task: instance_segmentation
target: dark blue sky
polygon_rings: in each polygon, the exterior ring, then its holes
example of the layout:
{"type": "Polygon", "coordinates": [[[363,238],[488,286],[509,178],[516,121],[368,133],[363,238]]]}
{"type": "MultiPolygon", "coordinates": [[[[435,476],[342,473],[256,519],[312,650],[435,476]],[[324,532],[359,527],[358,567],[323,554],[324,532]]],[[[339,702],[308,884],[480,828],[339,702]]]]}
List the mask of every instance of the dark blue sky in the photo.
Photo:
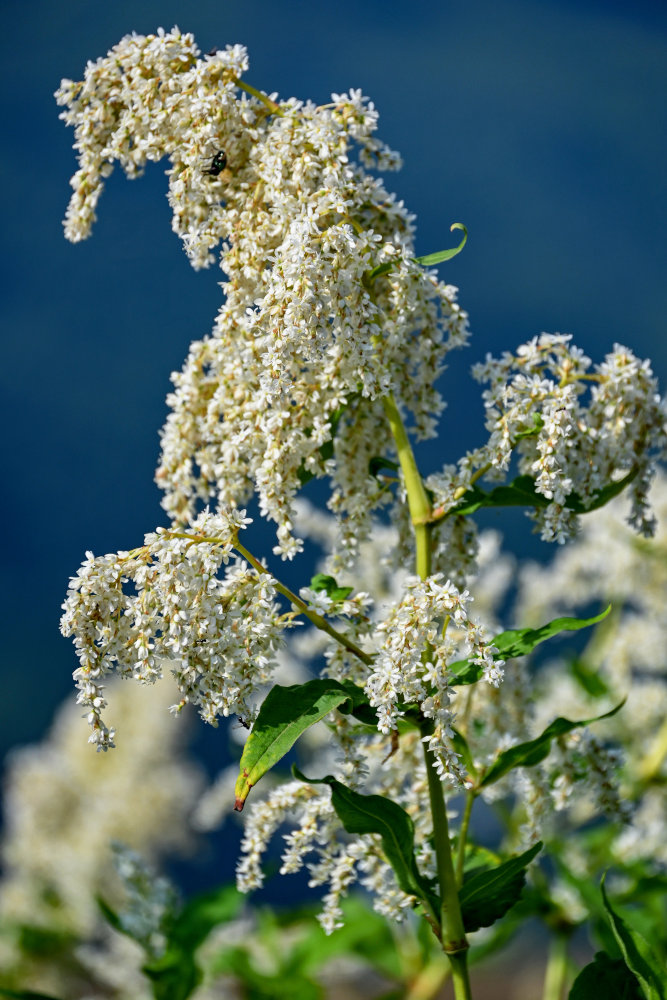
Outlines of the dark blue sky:
{"type": "MultiPolygon", "coordinates": [[[[459,286],[474,334],[471,348],[456,357],[442,387],[450,400],[441,442],[424,460],[432,468],[480,440],[481,404],[467,373],[471,363],[487,352],[510,348],[543,330],[570,332],[596,361],[616,340],[651,358],[664,384],[667,375],[665,259],[666,188],[664,180],[667,7],[659,2],[618,3],[589,0],[474,0],[434,4],[253,2],[87,2],[11,4],[4,0],[2,58],[4,236],[2,301],[5,359],[2,369],[5,486],[2,498],[6,536],[2,572],[4,631],[0,749],[40,737],[56,702],[71,690],[72,648],[58,633],[59,604],[86,548],[99,553],[133,546],[162,519],[153,475],[170,371],[180,366],[191,340],[208,332],[220,299],[218,271],[193,273],[171,228],[162,164],[132,184],[115,173],[100,204],[99,221],[91,241],[71,247],[63,240],[61,224],[74,165],[71,133],[60,121],[52,94],[63,76],[80,79],[86,60],[100,57],[125,33],[173,26],[194,32],[202,51],[239,41],[250,48],[249,82],[263,89],[325,101],[332,92],[360,86],[381,111],[381,136],[404,154],[405,169],[389,181],[418,217],[420,254],[451,246],[450,222],[463,221],[470,231],[468,247],[440,273],[459,286]]],[[[292,583],[305,582],[298,567],[291,567],[292,583]]]]}

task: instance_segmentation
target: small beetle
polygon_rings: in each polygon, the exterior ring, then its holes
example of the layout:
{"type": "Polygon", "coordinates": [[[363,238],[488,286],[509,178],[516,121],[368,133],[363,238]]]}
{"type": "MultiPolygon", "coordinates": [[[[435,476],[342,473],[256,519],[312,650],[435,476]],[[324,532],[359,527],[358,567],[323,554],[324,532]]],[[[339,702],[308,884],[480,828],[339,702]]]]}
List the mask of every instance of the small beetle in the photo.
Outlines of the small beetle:
{"type": "Polygon", "coordinates": [[[219,150],[215,154],[212,159],[210,166],[202,171],[206,174],[213,177],[217,177],[223,171],[224,171],[227,165],[227,158],[226,154],[223,150],[219,150]]]}

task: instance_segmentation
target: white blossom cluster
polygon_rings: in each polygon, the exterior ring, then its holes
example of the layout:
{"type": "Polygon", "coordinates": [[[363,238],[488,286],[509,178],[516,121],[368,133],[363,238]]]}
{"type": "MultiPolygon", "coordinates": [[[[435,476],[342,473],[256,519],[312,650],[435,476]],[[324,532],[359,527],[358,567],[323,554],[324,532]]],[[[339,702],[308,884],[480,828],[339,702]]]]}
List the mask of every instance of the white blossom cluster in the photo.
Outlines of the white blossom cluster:
{"type": "MultiPolygon", "coordinates": [[[[3,875],[0,885],[0,924],[30,925],[94,937],[102,920],[94,898],[101,893],[113,906],[119,899],[109,846],[111,840],[121,840],[153,862],[167,854],[186,853],[194,842],[187,818],[202,792],[205,776],[184,749],[184,719],[177,726],[166,709],[177,690],[170,678],[159,682],[150,691],[113,677],[109,685],[109,699],[123,719],[123,740],[113,754],[93,755],[81,738],[80,712],[69,700],[59,711],[48,737],[39,744],[14,750],[7,766],[3,806],[4,830],[1,850],[3,875]]],[[[60,992],[58,985],[31,979],[23,985],[60,992]]]]}
{"type": "MultiPolygon", "coordinates": [[[[594,735],[624,747],[622,779],[626,788],[644,780],[654,771],[656,780],[665,780],[665,705],[667,701],[667,620],[664,611],[667,600],[667,479],[661,470],[651,490],[651,502],[657,514],[657,530],[653,539],[637,539],[623,521],[628,502],[621,497],[585,518],[578,541],[561,551],[549,565],[527,564],[521,567],[517,619],[532,625],[592,603],[613,605],[610,616],[597,627],[581,656],[582,663],[597,676],[606,689],[605,703],[617,703],[626,696],[626,704],[618,714],[594,727],[594,735]]],[[[560,657],[553,659],[540,674],[534,709],[537,726],[546,725],[553,714],[584,718],[599,713],[599,699],[594,699],[577,681],[560,657]]],[[[642,854],[642,800],[635,801],[637,815],[631,819],[633,834],[627,830],[624,836],[628,843],[633,838],[642,854]]],[[[584,810],[582,799],[572,801],[570,807],[584,810]]],[[[595,775],[596,763],[592,759],[588,774],[595,775]]],[[[663,813],[663,835],[667,835],[667,817],[663,813]]],[[[619,808],[616,814],[627,819],[626,810],[619,808]]],[[[577,748],[581,752],[589,745],[584,743],[577,748]]]]}
{"type": "Polygon", "coordinates": [[[627,489],[634,502],[628,520],[639,533],[651,536],[656,526],[647,500],[658,457],[667,453],[667,428],[665,412],[649,362],[638,360],[630,350],[618,345],[591,371],[591,360],[570,342],[571,336],[543,334],[518,348],[516,355],[506,351],[498,360],[487,355],[486,361],[472,367],[476,380],[490,384],[483,394],[487,415],[488,442],[427,481],[444,511],[452,508],[463,492],[482,472],[490,478],[503,478],[509,467],[513,452],[518,452],[520,472],[534,478],[536,492],[549,502],[533,514],[543,539],[563,542],[575,536],[579,527],[578,512],[588,509],[605,486],[626,476],[632,479],[627,489]]]}
{"type": "MultiPolygon", "coordinates": [[[[322,911],[318,919],[328,934],[342,925],[341,901],[356,881],[371,893],[374,909],[394,921],[400,921],[416,901],[398,887],[393,871],[384,858],[379,839],[373,836],[357,836],[346,834],[332,807],[329,789],[291,781],[273,789],[262,799],[249,803],[237,874],[237,887],[246,892],[260,887],[264,880],[262,862],[270,840],[282,824],[289,823],[290,830],[283,835],[285,847],[282,853],[281,874],[295,873],[305,867],[310,875],[309,886],[326,886],[322,911]]],[[[372,735],[367,730],[352,726],[339,715],[333,728],[338,743],[346,749],[346,762],[331,756],[331,740],[308,766],[319,771],[335,769],[348,786],[359,786],[363,792],[389,795],[409,813],[415,825],[415,853],[421,872],[429,878],[436,874],[431,837],[428,785],[419,734],[412,731],[401,738],[400,746],[387,759],[387,741],[378,734],[372,735]],[[362,769],[352,757],[363,759],[362,769]]]]}
{"type": "MultiPolygon", "coordinates": [[[[502,662],[494,660],[483,627],[471,621],[467,607],[471,598],[437,576],[424,582],[391,569],[397,539],[396,530],[374,523],[372,537],[363,541],[355,564],[349,569],[349,579],[373,592],[377,600],[374,607],[363,606],[371,622],[359,615],[351,600],[345,631],[376,657],[369,667],[317,630],[298,631],[288,638],[289,659],[306,670],[306,661],[324,653],[327,663],[324,673],[339,680],[350,679],[365,687],[372,700],[379,693],[388,700],[376,705],[394,725],[380,723],[381,733],[357,724],[352,717],[332,712],[327,728],[308,730],[299,746],[308,745],[308,773],[331,773],[362,794],[384,794],[401,804],[415,823],[415,852],[422,875],[436,877],[428,789],[421,735],[416,729],[396,732],[405,701],[417,702],[434,722],[434,731],[426,738],[446,779],[460,787],[468,778],[450,743],[454,716],[450,700],[457,689],[448,689],[447,663],[470,654],[486,665],[490,677],[498,681],[502,662]],[[420,654],[431,642],[431,663],[422,663],[420,654]],[[444,638],[441,633],[446,618],[450,618],[444,638]]],[[[287,874],[307,868],[312,886],[326,886],[320,922],[329,933],[342,924],[341,899],[356,881],[371,893],[374,908],[392,920],[401,920],[415,900],[401,891],[375,837],[347,835],[332,808],[328,789],[292,781],[263,793],[260,788],[249,801],[237,875],[239,888],[246,892],[263,885],[262,861],[274,834],[286,824],[281,872],[287,874]]],[[[486,620],[493,621],[493,612],[506,587],[509,568],[494,532],[480,535],[481,571],[480,603],[486,620]]],[[[302,536],[316,539],[328,553],[338,532],[333,518],[299,501],[297,527],[302,536]]],[[[329,560],[321,565],[322,572],[332,568],[329,560]]]]}
{"type": "Polygon", "coordinates": [[[400,160],[374,137],[378,114],[358,90],[336,95],[324,107],[294,99],[278,102],[247,87],[239,78],[248,66],[245,50],[239,45],[200,58],[192,37],[176,30],[151,36],[128,35],[105,57],[87,65],[84,82],[63,81],[57,95],[66,122],[75,127],[80,164],[65,225],[68,239],[82,239],[89,233],[103,181],[117,161],[131,178],[149,161],[167,157],[174,224],[195,267],[211,262],[211,249],[221,241],[225,299],[212,334],[192,346],[183,371],[175,375],[157,480],[165,492],[164,507],[175,520],[188,522],[200,501],[214,498],[223,506],[238,506],[258,491],[262,512],[278,524],[279,552],[289,558],[300,548],[291,531],[292,500],[305,476],[330,474],[335,484],[331,505],[343,522],[348,546],[367,528],[369,512],[377,503],[377,483],[367,472],[377,428],[385,426],[381,399],[391,391],[422,437],[432,436],[443,402],[434,385],[449,349],[467,342],[467,317],[457,306],[454,289],[414,262],[412,215],[367,169],[397,168],[400,160]],[[225,153],[226,167],[213,177],[206,166],[216,152],[225,153]],[[332,458],[327,453],[338,420],[342,421],[332,458]],[[373,278],[373,269],[383,264],[391,270],[373,278]]]}
{"type": "Polygon", "coordinates": [[[170,881],[156,872],[137,851],[131,849],[121,842],[117,841],[112,844],[114,867],[123,887],[125,898],[117,913],[122,930],[145,948],[149,955],[157,957],[164,953],[166,945],[165,925],[178,903],[178,893],[170,881]]]}
{"type": "Polygon", "coordinates": [[[467,591],[460,593],[450,581],[442,582],[442,576],[432,576],[423,581],[413,577],[408,580],[404,597],[394,608],[388,618],[377,626],[377,632],[385,636],[365,685],[371,705],[377,710],[379,731],[386,733],[397,728],[397,721],[404,712],[400,705],[416,704],[425,718],[433,720],[434,732],[427,739],[427,744],[436,757],[439,773],[458,783],[465,779],[457,757],[451,748],[453,718],[448,687],[449,665],[460,651],[461,635],[448,636],[450,619],[453,633],[460,631],[471,661],[482,665],[484,678],[495,686],[502,680],[502,661],[493,659],[494,647],[490,645],[483,628],[470,619],[467,610],[471,597],[467,591]]]}
{"type": "Polygon", "coordinates": [[[236,713],[244,719],[253,718],[252,696],[270,678],[274,663],[274,650],[281,641],[283,628],[271,575],[258,572],[231,554],[238,531],[249,522],[243,510],[214,515],[205,510],[192,524],[190,533],[161,530],[147,535],[141,549],[96,557],[91,552],[70,585],[61,622],[62,634],[73,636],[81,666],[73,673],[79,689],[78,703],[85,707],[92,730],[90,739],[100,750],[113,746],[115,731],[106,727],[101,715],[106,705],[102,680],[111,670],[149,685],[161,676],[167,660],[182,698],[173,710],[178,711],[188,702],[196,706],[204,720],[215,725],[218,717],[236,713]],[[225,563],[224,577],[216,575],[225,563]]]}

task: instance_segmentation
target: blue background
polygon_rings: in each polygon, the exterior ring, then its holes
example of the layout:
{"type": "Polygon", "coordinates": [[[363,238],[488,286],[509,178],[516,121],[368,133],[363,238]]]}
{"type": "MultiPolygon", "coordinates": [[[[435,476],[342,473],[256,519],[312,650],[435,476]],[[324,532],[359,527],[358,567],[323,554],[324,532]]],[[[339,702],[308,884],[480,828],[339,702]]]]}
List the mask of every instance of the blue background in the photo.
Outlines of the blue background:
{"type": "MultiPolygon", "coordinates": [[[[132,184],[116,172],[107,185],[92,240],[73,246],[64,241],[61,225],[74,169],[73,134],[60,121],[52,94],[62,77],[80,79],[87,59],[96,59],[131,30],[146,34],[161,26],[193,31],[202,51],[242,41],[250,52],[249,82],[262,89],[326,102],[331,92],[360,86],[381,111],[380,136],[404,155],[404,171],[387,179],[418,217],[418,254],[454,245],[449,223],[463,221],[471,234],[465,252],[440,270],[444,278],[458,285],[474,331],[471,348],[454,356],[442,388],[450,402],[439,444],[424,455],[427,469],[452,459],[481,439],[481,402],[467,371],[486,352],[511,348],[543,330],[567,332],[597,361],[616,340],[651,358],[664,383],[667,365],[663,320],[667,305],[664,277],[667,7],[659,2],[608,3],[592,0],[474,0],[433,4],[264,2],[87,2],[11,4],[4,0],[1,61],[3,120],[3,354],[1,399],[4,454],[2,594],[3,626],[0,749],[40,738],[56,704],[72,690],[73,649],[57,632],[61,600],[86,548],[101,553],[134,546],[163,519],[152,478],[171,371],[180,367],[190,342],[209,331],[220,299],[218,270],[193,273],[171,228],[163,163],[132,184]]],[[[309,569],[295,564],[280,573],[297,586],[307,581],[309,569]]]]}

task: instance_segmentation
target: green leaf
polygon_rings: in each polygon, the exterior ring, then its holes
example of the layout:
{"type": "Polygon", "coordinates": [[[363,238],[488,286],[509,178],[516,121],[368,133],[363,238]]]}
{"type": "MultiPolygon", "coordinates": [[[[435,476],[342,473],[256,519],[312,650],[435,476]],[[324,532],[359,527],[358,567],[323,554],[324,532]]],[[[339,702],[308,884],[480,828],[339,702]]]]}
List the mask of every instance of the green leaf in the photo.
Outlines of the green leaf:
{"type": "Polygon", "coordinates": [[[568,996],[568,1000],[643,1000],[636,979],[622,960],[614,959],[604,952],[599,952],[594,955],[594,960],[581,971],[574,982],[568,996]]]}
{"type": "Polygon", "coordinates": [[[519,900],[525,881],[525,869],[542,848],[541,841],[525,852],[504,862],[495,868],[474,874],[464,881],[459,894],[463,921],[466,932],[471,932],[483,927],[488,927],[498,920],[519,900]]]}
{"type": "Polygon", "coordinates": [[[577,494],[573,493],[568,496],[565,506],[569,509],[582,514],[593,511],[602,507],[621,493],[626,486],[635,479],[638,473],[638,467],[634,467],[624,477],[617,481],[611,482],[593,493],[593,498],[585,505],[577,494]]]}
{"type": "Polygon", "coordinates": [[[386,859],[393,869],[400,887],[403,891],[427,903],[433,915],[438,919],[439,903],[429,883],[419,872],[414,854],[414,825],[410,816],[396,803],[380,794],[366,795],[355,792],[330,775],[320,779],[308,779],[293,765],[292,772],[298,779],[311,784],[326,784],[330,786],[333,806],[347,833],[370,834],[379,834],[386,859]]]}
{"type": "MultiPolygon", "coordinates": [[[[334,451],[334,447],[333,443],[341,418],[354,399],[357,394],[353,394],[345,403],[338,408],[330,415],[329,422],[331,433],[330,439],[326,441],[317,449],[321,458],[325,461],[333,457],[334,451]]],[[[297,471],[297,475],[300,483],[303,487],[315,477],[315,473],[306,469],[303,460],[297,471]]],[[[306,436],[310,437],[312,432],[311,428],[305,431],[306,436]]]]}
{"type": "Polygon", "coordinates": [[[376,278],[384,275],[392,271],[396,265],[394,261],[387,261],[373,268],[366,276],[366,283],[372,283],[376,278]]]}
{"type": "MultiPolygon", "coordinates": [[[[571,617],[562,617],[555,619],[536,629],[527,628],[506,630],[493,638],[491,642],[498,650],[498,655],[494,658],[506,660],[528,654],[539,644],[556,635],[566,631],[576,631],[596,624],[602,620],[610,613],[611,604],[606,609],[597,615],[586,619],[571,617]]],[[[483,677],[483,667],[466,659],[450,664],[452,675],[449,682],[451,687],[475,683],[483,677]]]]}
{"type": "Polygon", "coordinates": [[[120,933],[130,936],[124,926],[119,916],[113,908],[100,896],[95,896],[96,902],[103,917],[112,928],[120,933]]]}
{"type": "MultiPolygon", "coordinates": [[[[470,515],[480,509],[514,506],[524,506],[537,508],[548,506],[551,501],[537,491],[535,480],[527,475],[520,475],[510,483],[496,487],[488,492],[475,485],[468,489],[457,503],[447,511],[444,517],[459,515],[470,515]]],[[[565,508],[579,514],[585,514],[600,508],[620,493],[637,475],[636,467],[620,480],[609,483],[595,492],[590,500],[585,503],[576,492],[569,494],[564,503],[565,508]]],[[[535,427],[518,435],[517,438],[534,436],[539,429],[536,419],[535,427]]]]}
{"type": "Polygon", "coordinates": [[[511,483],[496,487],[487,493],[476,485],[468,489],[457,503],[446,512],[445,517],[457,515],[469,515],[482,508],[504,507],[511,506],[545,507],[550,503],[543,495],[536,492],[534,479],[527,475],[523,475],[515,478],[511,483]]]}
{"type": "Polygon", "coordinates": [[[463,231],[463,237],[460,243],[457,247],[415,258],[415,261],[422,266],[426,267],[430,267],[451,259],[460,253],[463,249],[467,241],[467,228],[461,223],[455,223],[450,226],[450,231],[457,229],[463,231]]]}
{"type": "Polygon", "coordinates": [[[370,476],[377,478],[382,469],[388,469],[395,473],[397,473],[399,469],[399,464],[391,459],[379,456],[375,456],[370,459],[368,468],[370,476]]]}
{"type": "Polygon", "coordinates": [[[569,671],[582,689],[593,698],[601,697],[610,693],[609,686],[596,670],[590,669],[583,660],[576,658],[569,664],[569,671]]]}
{"type": "Polygon", "coordinates": [[[169,935],[169,945],[177,944],[184,949],[194,951],[205,939],[213,928],[232,920],[238,915],[244,904],[244,896],[232,885],[224,885],[207,892],[199,894],[188,901],[173,922],[169,935]]]}
{"type": "MultiPolygon", "coordinates": [[[[414,262],[424,267],[430,267],[449,260],[459,254],[463,249],[467,241],[467,229],[463,223],[455,223],[450,226],[450,231],[461,230],[464,234],[460,243],[457,247],[433,253],[412,259],[414,262]]],[[[395,261],[386,261],[367,272],[362,279],[365,286],[370,288],[375,279],[391,272],[397,266],[395,261]]]]}
{"type": "Polygon", "coordinates": [[[576,728],[590,724],[615,715],[625,705],[625,698],[617,706],[608,712],[590,719],[573,721],[559,716],[545,729],[541,735],[532,740],[518,744],[501,753],[490,767],[479,784],[480,788],[485,787],[497,781],[507,773],[517,767],[533,766],[543,760],[549,753],[552,740],[569,732],[576,728]]]}
{"type": "Polygon", "coordinates": [[[603,900],[616,942],[621,952],[626,966],[635,976],[645,1000],[665,1000],[665,986],[667,982],[667,971],[659,962],[646,939],[634,929],[627,926],[621,917],[613,910],[606,893],[603,876],[601,887],[603,900]]]}
{"type": "Polygon", "coordinates": [[[477,776],[477,773],[472,754],[466,739],[455,727],[452,731],[453,735],[451,741],[453,749],[460,757],[468,773],[474,778],[477,776]]]}
{"type": "Polygon", "coordinates": [[[141,969],[151,981],[155,1000],[187,1000],[201,982],[203,975],[196,961],[196,950],[215,927],[228,922],[237,915],[242,905],[242,896],[234,887],[224,886],[202,894],[189,901],[175,919],[169,931],[166,950],[159,958],[149,961],[141,969]]]}
{"type": "Polygon", "coordinates": [[[493,642],[503,659],[509,659],[524,655],[531,652],[537,645],[558,634],[568,631],[576,631],[596,624],[603,620],[612,611],[609,604],[603,611],[596,615],[586,619],[581,619],[574,617],[559,617],[536,629],[521,629],[507,630],[494,638],[493,642]]]}
{"type": "Polygon", "coordinates": [[[268,770],[287,754],[302,733],[334,709],[346,704],[350,711],[356,704],[367,704],[368,700],[364,691],[351,682],[342,683],[327,679],[315,679],[302,684],[287,686],[275,685],[264,700],[244,748],[240,763],[240,772],[235,789],[235,809],[241,812],[250,790],[268,770]]]}
{"type": "Polygon", "coordinates": [[[312,577],[310,583],[310,587],[313,591],[318,592],[324,591],[332,601],[338,601],[345,600],[353,590],[353,586],[343,587],[338,585],[334,577],[324,574],[319,573],[312,577]]]}

